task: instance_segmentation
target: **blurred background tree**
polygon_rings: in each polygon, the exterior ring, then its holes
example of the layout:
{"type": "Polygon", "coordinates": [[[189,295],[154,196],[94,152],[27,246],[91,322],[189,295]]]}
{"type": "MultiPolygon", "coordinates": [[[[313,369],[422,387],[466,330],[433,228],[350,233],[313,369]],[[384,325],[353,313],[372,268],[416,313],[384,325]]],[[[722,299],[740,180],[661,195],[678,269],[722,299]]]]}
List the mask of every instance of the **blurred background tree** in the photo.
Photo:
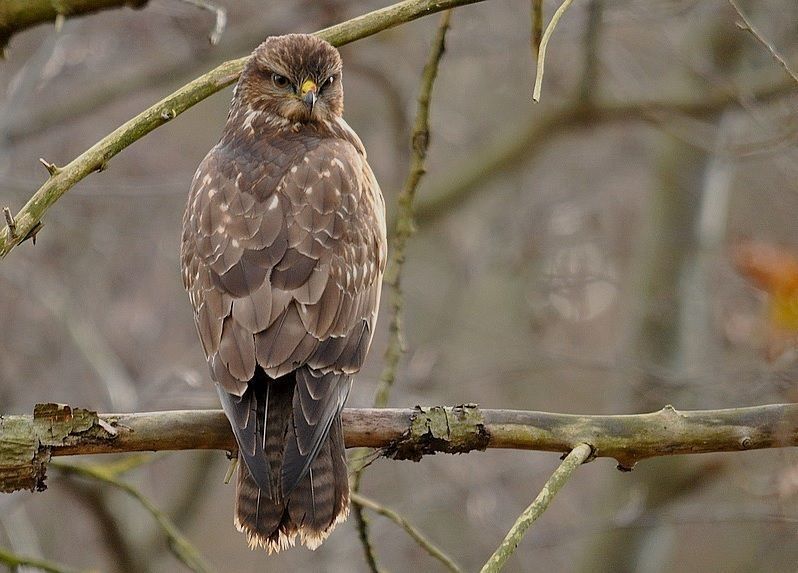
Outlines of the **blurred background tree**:
{"type": "MultiPolygon", "coordinates": [[[[485,406],[602,414],[653,410],[671,402],[678,408],[713,408],[796,401],[795,322],[780,321],[787,282],[760,278],[788,274],[798,246],[798,86],[756,36],[734,25],[742,19],[727,0],[594,0],[574,3],[560,22],[549,46],[541,103],[531,101],[535,68],[528,0],[495,0],[456,10],[432,104],[427,174],[416,199],[419,232],[408,242],[403,281],[406,345],[388,405],[475,403],[485,406]],[[787,253],[773,266],[767,250],[747,248],[750,238],[787,253]]],[[[228,90],[201,103],[115,157],[108,170],[85,179],[51,210],[34,249],[28,242],[5,260],[0,275],[0,413],[29,413],[36,402],[59,401],[108,412],[217,407],[178,274],[178,235],[189,182],[199,161],[218,138],[230,98],[228,90]]],[[[216,46],[208,45],[215,13],[178,0],[150,0],[142,10],[110,10],[13,35],[0,71],[0,204],[16,211],[45,179],[39,156],[62,165],[149,104],[223,61],[246,54],[267,35],[319,29],[378,7],[381,3],[332,0],[292,3],[224,2],[228,23],[216,46]]],[[[783,571],[798,562],[798,455],[789,449],[693,459],[667,458],[642,463],[632,474],[616,474],[607,460],[577,476],[520,546],[507,571],[783,571]]],[[[470,456],[425,458],[420,464],[374,463],[363,479],[363,491],[401,512],[469,571],[478,569],[556,464],[555,455],[491,450],[470,456]]],[[[176,570],[163,533],[130,497],[74,476],[52,473],[47,494],[0,496],[0,546],[82,567],[126,572],[176,570]]],[[[250,551],[232,525],[232,487],[223,486],[224,454],[190,452],[160,456],[125,477],[166,512],[218,570],[368,571],[352,519],[315,553],[298,550],[272,557],[250,551]]],[[[417,21],[343,47],[348,120],[363,138],[387,199],[390,218],[408,168],[410,135],[419,80],[436,23],[434,18],[417,21]]],[[[798,6],[791,0],[739,3],[758,31],[794,70],[798,65],[798,6]]],[[[376,517],[370,527],[382,566],[398,571],[441,567],[390,522],[376,517]]],[[[389,320],[386,303],[372,353],[348,400],[351,406],[371,405],[383,363],[389,320]]],[[[542,2],[547,19],[559,3],[542,2]]]]}

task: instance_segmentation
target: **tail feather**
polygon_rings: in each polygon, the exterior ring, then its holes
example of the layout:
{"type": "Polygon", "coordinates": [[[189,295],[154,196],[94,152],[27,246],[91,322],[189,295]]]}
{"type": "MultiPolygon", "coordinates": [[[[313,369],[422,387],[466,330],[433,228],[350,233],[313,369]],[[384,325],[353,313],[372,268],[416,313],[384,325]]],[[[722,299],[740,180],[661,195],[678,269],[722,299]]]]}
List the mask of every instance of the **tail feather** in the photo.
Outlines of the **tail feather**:
{"type": "Polygon", "coordinates": [[[267,492],[262,491],[250,474],[244,462],[240,460],[238,471],[234,524],[237,529],[246,534],[249,546],[252,550],[261,547],[271,553],[294,546],[297,533],[297,528],[285,511],[283,503],[269,498],[267,492]]]}
{"type": "MultiPolygon", "coordinates": [[[[322,440],[305,474],[292,488],[277,477],[285,473],[285,464],[303,463],[292,458],[301,454],[297,450],[297,432],[304,429],[302,425],[297,426],[294,416],[300,415],[294,395],[295,389],[290,380],[278,379],[259,384],[250,384],[246,394],[252,414],[244,430],[256,430],[257,446],[254,457],[242,449],[239,455],[235,516],[235,524],[238,530],[244,532],[251,548],[261,547],[272,553],[293,546],[298,536],[301,543],[312,549],[317,548],[327,537],[338,523],[346,519],[349,509],[349,487],[340,413],[335,413],[329,424],[329,432],[322,440]],[[269,480],[255,479],[249,468],[254,464],[258,475],[268,474],[269,480]]],[[[244,438],[252,439],[251,435],[243,434],[244,438]]]]}
{"type": "Polygon", "coordinates": [[[287,507],[292,521],[298,525],[301,543],[312,549],[316,549],[328,536],[337,524],[345,520],[348,515],[349,505],[349,490],[340,417],[339,415],[331,427],[329,436],[311,465],[307,477],[303,479],[289,496],[287,507]]]}

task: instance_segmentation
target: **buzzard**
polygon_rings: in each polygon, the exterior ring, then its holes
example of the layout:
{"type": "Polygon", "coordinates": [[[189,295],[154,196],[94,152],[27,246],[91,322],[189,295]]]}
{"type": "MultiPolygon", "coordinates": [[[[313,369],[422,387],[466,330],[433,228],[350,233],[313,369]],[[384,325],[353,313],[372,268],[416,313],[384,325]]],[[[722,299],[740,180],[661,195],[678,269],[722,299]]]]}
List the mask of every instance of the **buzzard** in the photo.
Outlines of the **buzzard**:
{"type": "Polygon", "coordinates": [[[183,224],[181,259],[183,281],[193,307],[197,330],[220,399],[240,448],[234,525],[246,534],[250,548],[263,547],[270,553],[292,546],[296,540],[314,550],[348,514],[349,492],[340,414],[354,377],[364,362],[374,332],[386,259],[385,203],[360,139],[343,119],[342,63],[337,49],[313,35],[293,34],[267,38],[250,56],[237,83],[221,139],[200,164],[192,182],[183,224]]]}

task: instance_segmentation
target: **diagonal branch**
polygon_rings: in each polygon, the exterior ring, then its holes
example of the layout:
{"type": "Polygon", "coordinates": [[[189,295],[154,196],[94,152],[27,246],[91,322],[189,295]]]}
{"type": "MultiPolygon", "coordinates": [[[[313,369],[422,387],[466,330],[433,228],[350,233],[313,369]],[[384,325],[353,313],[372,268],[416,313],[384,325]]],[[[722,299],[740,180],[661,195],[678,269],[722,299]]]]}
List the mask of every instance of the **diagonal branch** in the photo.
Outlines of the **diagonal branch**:
{"type": "MultiPolygon", "coordinates": [[[[50,177],[33,195],[15,217],[16,233],[12,233],[7,226],[0,232],[0,260],[4,257],[34,229],[51,206],[79,181],[94,172],[104,170],[112,158],[122,150],[199,102],[236,81],[247,58],[245,57],[226,62],[182,87],[118,128],[63,167],[53,166],[50,177]]],[[[406,0],[319,31],[318,35],[336,46],[344,45],[418,18],[454,7],[480,2],[485,0],[406,0]]]]}
{"type": "Polygon", "coordinates": [[[23,567],[30,567],[50,573],[89,573],[85,571],[77,569],[47,560],[18,555],[0,547],[0,563],[8,566],[10,570],[15,571],[23,567]]]}
{"type": "Polygon", "coordinates": [[[508,558],[512,555],[528,529],[543,513],[547,509],[554,497],[570,478],[578,467],[588,459],[592,451],[590,446],[584,443],[578,445],[570,452],[548,480],[541,491],[532,503],[518,518],[500,545],[481,569],[481,573],[497,573],[502,570],[508,558]]]}
{"type": "Polygon", "coordinates": [[[208,573],[212,571],[199,552],[183,535],[166,514],[162,511],[148,498],[131,485],[119,479],[113,471],[106,471],[100,466],[57,462],[57,468],[67,474],[78,475],[105,483],[123,491],[140,503],[143,507],[155,520],[167,537],[170,548],[175,556],[192,571],[203,573],[208,573]]]}
{"type": "Polygon", "coordinates": [[[351,501],[355,506],[368,509],[386,517],[394,522],[405,530],[428,554],[442,563],[445,568],[454,573],[459,573],[463,570],[447,555],[440,549],[430,541],[416,528],[397,512],[357,493],[351,493],[351,501]]]}
{"type": "Polygon", "coordinates": [[[792,69],[784,57],[778,51],[759,31],[753,24],[740,7],[736,0],[727,0],[742,21],[738,26],[742,30],[750,32],[752,36],[766,48],[774,59],[787,73],[796,82],[798,82],[798,73],[792,69]]]}

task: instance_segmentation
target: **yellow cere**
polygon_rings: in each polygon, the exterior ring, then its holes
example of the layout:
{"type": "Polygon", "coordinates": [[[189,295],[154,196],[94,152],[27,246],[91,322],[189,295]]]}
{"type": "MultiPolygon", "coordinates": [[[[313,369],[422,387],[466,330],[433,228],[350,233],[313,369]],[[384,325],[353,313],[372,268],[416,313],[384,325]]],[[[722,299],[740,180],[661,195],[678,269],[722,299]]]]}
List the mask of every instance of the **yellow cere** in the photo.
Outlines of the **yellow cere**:
{"type": "Polygon", "coordinates": [[[300,95],[303,96],[307,94],[308,92],[317,90],[317,86],[316,83],[309,79],[306,79],[300,88],[300,95]]]}

